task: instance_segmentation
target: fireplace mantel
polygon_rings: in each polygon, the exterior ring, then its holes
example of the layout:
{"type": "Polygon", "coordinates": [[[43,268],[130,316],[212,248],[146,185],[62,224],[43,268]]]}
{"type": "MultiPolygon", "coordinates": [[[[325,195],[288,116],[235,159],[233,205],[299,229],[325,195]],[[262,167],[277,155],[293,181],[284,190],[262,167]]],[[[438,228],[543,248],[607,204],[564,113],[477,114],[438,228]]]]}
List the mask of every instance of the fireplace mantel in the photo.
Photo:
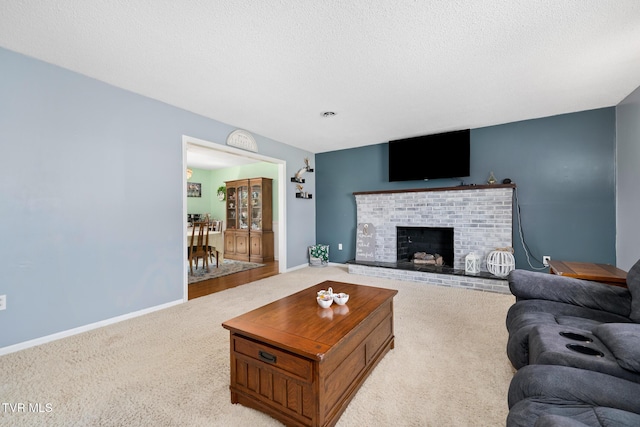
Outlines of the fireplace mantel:
{"type": "Polygon", "coordinates": [[[466,190],[475,190],[499,188],[516,188],[516,184],[494,184],[472,185],[463,185],[451,187],[420,188],[412,189],[388,190],[384,190],[360,192],[354,192],[353,195],[364,195],[385,194],[398,193],[421,192],[451,191],[466,190]]]}

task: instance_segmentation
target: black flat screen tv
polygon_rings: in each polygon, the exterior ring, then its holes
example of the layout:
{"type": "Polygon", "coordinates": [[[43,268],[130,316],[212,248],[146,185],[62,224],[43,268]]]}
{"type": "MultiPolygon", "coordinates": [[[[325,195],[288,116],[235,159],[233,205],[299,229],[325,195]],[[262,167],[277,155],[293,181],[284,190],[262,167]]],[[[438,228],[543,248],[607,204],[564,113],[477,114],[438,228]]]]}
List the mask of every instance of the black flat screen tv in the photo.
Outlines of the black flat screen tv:
{"type": "Polygon", "coordinates": [[[468,177],[470,173],[470,129],[428,135],[393,141],[389,141],[389,181],[403,181],[468,177]]]}

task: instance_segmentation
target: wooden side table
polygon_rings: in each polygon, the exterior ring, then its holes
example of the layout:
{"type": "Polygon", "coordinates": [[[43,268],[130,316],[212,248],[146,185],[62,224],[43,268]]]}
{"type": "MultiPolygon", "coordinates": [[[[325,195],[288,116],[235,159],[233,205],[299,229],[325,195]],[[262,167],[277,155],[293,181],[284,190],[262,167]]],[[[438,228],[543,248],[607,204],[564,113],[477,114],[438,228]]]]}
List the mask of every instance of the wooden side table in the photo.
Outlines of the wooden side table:
{"type": "Polygon", "coordinates": [[[580,262],[549,260],[550,273],[553,274],[581,279],[600,282],[616,286],[627,287],[626,282],[627,272],[612,265],[580,262]]]}

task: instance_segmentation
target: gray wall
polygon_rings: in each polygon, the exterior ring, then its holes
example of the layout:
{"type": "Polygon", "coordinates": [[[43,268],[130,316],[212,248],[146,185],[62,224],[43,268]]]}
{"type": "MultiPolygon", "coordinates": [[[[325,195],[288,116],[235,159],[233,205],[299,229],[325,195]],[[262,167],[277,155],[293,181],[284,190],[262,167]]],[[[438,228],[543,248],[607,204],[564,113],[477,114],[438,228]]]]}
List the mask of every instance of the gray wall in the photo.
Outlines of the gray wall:
{"type": "Polygon", "coordinates": [[[628,271],[634,263],[640,260],[640,223],[638,219],[640,215],[640,88],[638,88],[616,107],[617,157],[617,264],[619,268],[628,271]]]}
{"type": "MultiPolygon", "coordinates": [[[[525,241],[533,254],[540,259],[544,254],[556,259],[615,264],[615,108],[600,109],[471,130],[471,176],[464,179],[465,183],[484,184],[492,170],[499,181],[508,176],[516,183],[525,241]]],[[[433,188],[459,185],[460,181],[447,179],[388,183],[388,143],[382,143],[372,146],[317,154],[317,238],[319,243],[330,244],[330,262],[345,262],[355,257],[356,206],[353,192],[408,188],[433,188]],[[343,243],[343,251],[336,250],[338,243],[343,243]]],[[[514,239],[515,255],[518,268],[532,269],[527,262],[514,218],[514,239]]],[[[531,260],[533,267],[540,268],[540,263],[531,260]]]]}
{"type": "MultiPolygon", "coordinates": [[[[183,198],[182,135],[224,144],[233,127],[114,87],[78,74],[4,49],[0,49],[0,263],[0,294],[7,294],[7,309],[0,312],[0,348],[182,299],[185,258],[183,251],[183,198]]],[[[302,203],[295,199],[295,185],[286,186],[286,225],[290,231],[287,243],[288,268],[306,263],[306,247],[315,242],[315,199],[302,203]]],[[[260,154],[287,161],[287,177],[302,166],[305,156],[314,160],[313,154],[255,134],[260,154]]],[[[306,188],[313,193],[315,182],[307,179],[306,188]]]]}

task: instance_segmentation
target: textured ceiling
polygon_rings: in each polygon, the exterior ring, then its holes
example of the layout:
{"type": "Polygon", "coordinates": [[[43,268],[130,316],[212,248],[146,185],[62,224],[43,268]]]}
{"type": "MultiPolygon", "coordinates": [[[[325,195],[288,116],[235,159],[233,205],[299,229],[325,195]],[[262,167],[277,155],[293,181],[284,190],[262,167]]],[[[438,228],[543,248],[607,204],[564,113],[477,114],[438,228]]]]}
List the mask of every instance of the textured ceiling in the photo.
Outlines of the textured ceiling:
{"type": "Polygon", "coordinates": [[[173,1],[145,0],[1,0],[0,5],[0,45],[190,111],[315,153],[384,142],[389,140],[457,129],[479,127],[615,105],[640,85],[640,0],[479,0],[475,1],[345,0],[300,1],[290,0],[221,1],[205,0],[173,1]],[[334,111],[336,115],[325,119],[323,111],[334,111]]]}

